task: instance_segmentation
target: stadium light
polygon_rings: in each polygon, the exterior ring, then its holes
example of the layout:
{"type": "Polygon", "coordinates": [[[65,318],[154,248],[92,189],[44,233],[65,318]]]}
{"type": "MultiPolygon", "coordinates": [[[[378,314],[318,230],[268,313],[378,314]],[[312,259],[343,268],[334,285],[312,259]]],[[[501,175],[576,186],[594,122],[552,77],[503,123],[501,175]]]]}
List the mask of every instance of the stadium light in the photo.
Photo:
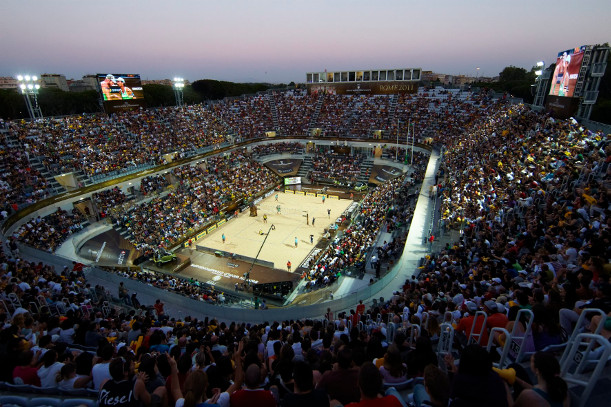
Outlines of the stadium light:
{"type": "Polygon", "coordinates": [[[39,78],[35,75],[17,75],[17,79],[19,83],[19,88],[23,95],[26,102],[26,106],[31,119],[33,120],[42,119],[43,117],[42,112],[38,103],[37,97],[41,86],[37,82],[39,78]]]}
{"type": "Polygon", "coordinates": [[[533,110],[542,110],[544,105],[545,100],[545,96],[548,86],[550,75],[550,70],[545,68],[545,62],[541,60],[537,62],[535,66],[540,69],[534,70],[535,78],[535,83],[531,87],[531,91],[534,97],[532,105],[533,110]]]}
{"type": "Polygon", "coordinates": [[[184,83],[184,79],[181,77],[174,77],[173,89],[175,94],[176,102],[177,107],[182,107],[183,105],[183,92],[185,84],[184,83]]]}

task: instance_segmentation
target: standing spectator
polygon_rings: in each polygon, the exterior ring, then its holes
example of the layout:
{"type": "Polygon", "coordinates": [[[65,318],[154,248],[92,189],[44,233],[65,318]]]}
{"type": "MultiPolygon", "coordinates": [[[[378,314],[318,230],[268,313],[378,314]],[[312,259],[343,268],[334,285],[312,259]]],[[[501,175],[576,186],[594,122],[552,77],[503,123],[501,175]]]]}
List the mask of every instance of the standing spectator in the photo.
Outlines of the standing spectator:
{"type": "Polygon", "coordinates": [[[158,318],[159,319],[165,319],[164,303],[159,299],[157,299],[154,305],[158,318]]]}
{"type": "Polygon", "coordinates": [[[129,290],[125,287],[123,282],[120,282],[118,291],[119,299],[125,303],[125,304],[130,305],[129,302],[129,290]]]}

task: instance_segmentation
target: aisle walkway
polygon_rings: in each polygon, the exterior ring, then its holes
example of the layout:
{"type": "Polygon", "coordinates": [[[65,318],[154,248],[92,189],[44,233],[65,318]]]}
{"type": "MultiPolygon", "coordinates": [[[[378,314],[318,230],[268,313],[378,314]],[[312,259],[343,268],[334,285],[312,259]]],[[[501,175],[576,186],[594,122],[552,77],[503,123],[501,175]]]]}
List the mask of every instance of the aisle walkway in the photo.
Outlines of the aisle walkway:
{"type": "Polygon", "coordinates": [[[429,192],[430,188],[435,182],[435,177],[440,157],[438,152],[434,150],[431,154],[415,209],[414,214],[407,237],[403,253],[401,257],[394,267],[399,269],[398,274],[386,287],[370,298],[362,300],[365,302],[371,302],[374,298],[378,299],[382,297],[386,299],[390,298],[395,291],[400,289],[404,284],[406,280],[411,278],[418,266],[421,258],[425,256],[429,251],[428,244],[424,244],[426,238],[428,238],[432,218],[433,200],[429,198],[429,192]]]}

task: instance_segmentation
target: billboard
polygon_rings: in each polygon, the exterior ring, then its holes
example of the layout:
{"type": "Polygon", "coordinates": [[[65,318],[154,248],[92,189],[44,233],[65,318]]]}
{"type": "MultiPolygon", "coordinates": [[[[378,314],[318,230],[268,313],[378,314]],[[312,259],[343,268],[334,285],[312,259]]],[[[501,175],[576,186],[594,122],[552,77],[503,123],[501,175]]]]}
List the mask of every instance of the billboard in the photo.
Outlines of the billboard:
{"type": "Polygon", "coordinates": [[[97,78],[101,93],[103,98],[105,110],[110,113],[125,110],[132,110],[140,107],[144,107],[144,95],[139,74],[97,74],[97,78]]]}
{"type": "Polygon", "coordinates": [[[284,184],[285,186],[290,185],[294,185],[301,184],[301,177],[288,177],[284,178],[284,184]]]}
{"type": "Polygon", "coordinates": [[[583,56],[586,46],[581,46],[558,53],[555,70],[553,76],[549,95],[554,96],[569,97],[573,97],[583,58],[583,56]]]}

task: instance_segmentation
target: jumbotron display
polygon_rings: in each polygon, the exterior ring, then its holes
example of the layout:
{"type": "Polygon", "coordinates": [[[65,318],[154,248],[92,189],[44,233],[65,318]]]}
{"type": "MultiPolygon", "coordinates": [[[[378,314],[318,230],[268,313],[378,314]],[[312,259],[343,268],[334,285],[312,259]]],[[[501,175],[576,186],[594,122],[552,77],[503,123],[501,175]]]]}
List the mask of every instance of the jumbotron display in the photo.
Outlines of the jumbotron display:
{"type": "Polygon", "coordinates": [[[143,98],[142,86],[141,85],[140,75],[136,74],[98,74],[98,79],[101,89],[104,101],[115,100],[124,100],[139,99],[143,98]]]}
{"type": "Polygon", "coordinates": [[[558,53],[556,65],[549,94],[553,96],[573,97],[580,70],[582,63],[585,46],[581,46],[558,53]]]}
{"type": "Polygon", "coordinates": [[[144,106],[144,95],[139,74],[97,74],[98,81],[103,99],[105,110],[109,113],[128,110],[133,110],[144,106]]]}

